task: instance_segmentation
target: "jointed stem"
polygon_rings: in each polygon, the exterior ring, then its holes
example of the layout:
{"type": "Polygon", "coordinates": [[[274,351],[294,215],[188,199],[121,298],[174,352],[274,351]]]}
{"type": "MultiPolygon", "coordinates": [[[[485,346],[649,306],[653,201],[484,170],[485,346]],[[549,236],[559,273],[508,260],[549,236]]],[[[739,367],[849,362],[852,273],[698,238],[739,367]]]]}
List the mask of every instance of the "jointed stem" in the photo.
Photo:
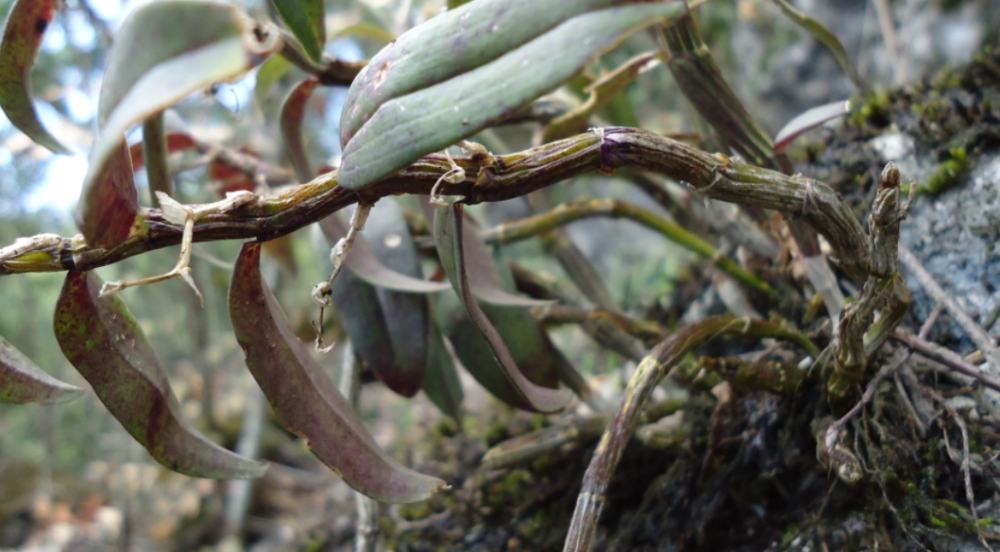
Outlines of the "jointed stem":
{"type": "MultiPolygon", "coordinates": [[[[726,161],[686,144],[640,129],[613,127],[604,129],[600,137],[591,132],[510,155],[495,156],[495,167],[480,170],[478,162],[465,158],[454,159],[468,174],[464,182],[442,184],[441,194],[466,196],[465,203],[507,200],[594,170],[610,171],[622,167],[640,167],[686,183],[706,197],[799,215],[828,239],[843,270],[860,284],[868,277],[866,237],[856,217],[827,185],[799,176],[790,176],[759,167],[726,161]]],[[[428,194],[436,181],[451,168],[442,156],[429,156],[358,193],[336,186],[336,173],[328,173],[306,184],[295,186],[236,209],[207,215],[197,221],[192,232],[194,242],[255,238],[261,242],[288,234],[361,200],[370,204],[385,196],[405,193],[428,194]]],[[[0,248],[0,276],[15,273],[90,269],[111,264],[145,252],[179,244],[183,227],[165,220],[160,210],[152,209],[141,213],[130,237],[111,249],[92,248],[78,238],[64,238],[57,244],[50,240],[38,241],[38,248],[0,248]]]]}

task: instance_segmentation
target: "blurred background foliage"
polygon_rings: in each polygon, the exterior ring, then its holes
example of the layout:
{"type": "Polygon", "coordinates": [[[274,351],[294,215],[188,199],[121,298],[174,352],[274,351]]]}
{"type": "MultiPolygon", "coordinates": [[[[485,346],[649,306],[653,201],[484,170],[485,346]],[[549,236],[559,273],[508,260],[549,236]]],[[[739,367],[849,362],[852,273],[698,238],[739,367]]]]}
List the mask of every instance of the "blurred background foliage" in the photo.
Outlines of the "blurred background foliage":
{"type": "MultiPolygon", "coordinates": [[[[225,484],[185,478],[159,468],[90,394],[69,404],[43,407],[0,405],[0,549],[34,543],[38,550],[84,549],[80,530],[67,537],[39,531],[38,519],[75,524],[95,523],[107,533],[92,542],[125,542],[125,549],[146,550],[184,549],[195,535],[218,534],[218,528],[190,530],[208,511],[220,509],[225,484]]],[[[32,79],[42,122],[77,154],[59,157],[32,143],[0,114],[0,244],[42,232],[76,234],[71,212],[79,193],[96,124],[94,120],[104,60],[110,41],[127,13],[143,2],[132,0],[68,0],[47,32],[32,79]]],[[[239,243],[197,244],[193,274],[205,297],[205,309],[180,279],[122,292],[156,350],[190,419],[228,447],[236,440],[249,397],[258,392],[246,372],[226,311],[226,291],[239,243]]],[[[854,86],[819,42],[782,16],[773,3],[765,0],[718,0],[699,7],[698,13],[706,41],[739,97],[771,134],[802,110],[855,94],[854,86]]],[[[1000,5],[991,0],[799,0],[794,6],[821,21],[840,38],[864,79],[877,89],[915,82],[943,66],[968,61],[981,45],[996,40],[1000,5]]],[[[685,309],[671,293],[700,269],[692,256],[653,232],[627,221],[596,219],[567,227],[572,240],[594,264],[625,312],[653,320],[659,312],[685,309]]],[[[287,167],[276,118],[282,97],[305,74],[293,67],[282,74],[277,57],[246,79],[193,96],[167,112],[167,128],[183,129],[209,144],[250,150],[270,163],[287,167]]],[[[0,333],[56,378],[78,385],[85,384],[61,354],[53,336],[51,315],[64,275],[32,274],[0,278],[0,333]]],[[[393,37],[445,9],[445,0],[328,0],[327,5],[327,52],[349,61],[371,57],[393,37]]],[[[663,133],[709,134],[662,66],[644,74],[601,115],[663,133]]],[[[292,322],[309,339],[308,319],[315,317],[308,289],[328,274],[327,244],[313,227],[292,235],[291,259],[271,260],[264,268],[292,322]]],[[[360,408],[379,441],[406,452],[416,437],[406,429],[435,418],[425,397],[387,402],[388,393],[368,392],[360,408]]],[[[313,166],[339,164],[338,122],[347,88],[326,86],[312,96],[304,120],[305,143],[313,166]]],[[[574,325],[554,329],[553,340],[583,373],[597,376],[621,365],[624,359],[595,345],[574,325]]],[[[667,214],[633,186],[611,177],[597,175],[552,189],[554,203],[591,196],[624,199],[667,214]]],[[[98,271],[105,280],[140,277],[168,271],[177,258],[175,248],[146,254],[98,271]]],[[[213,202],[218,193],[194,154],[189,154],[192,168],[174,176],[178,199],[184,203],[213,202]]],[[[505,254],[566,284],[569,280],[536,239],[504,247],[505,254]]],[[[268,429],[263,454],[304,469],[315,469],[317,463],[275,427],[268,429]]],[[[508,127],[477,138],[499,154],[530,147],[532,128],[508,127]]],[[[530,214],[524,198],[471,209],[485,227],[530,214]]],[[[594,74],[657,46],[651,35],[642,33],[603,59],[594,74]]],[[[270,509],[253,511],[249,532],[268,536],[287,505],[276,499],[270,509]]],[[[267,1],[247,0],[239,3],[257,18],[276,17],[267,1]]],[[[151,205],[142,170],[137,175],[141,204],[151,205]]],[[[334,370],[336,353],[322,360],[334,370]]],[[[0,12],[7,13],[12,1],[1,0],[0,12]]],[[[137,129],[129,138],[134,144],[142,138],[137,129]]],[[[581,93],[570,86],[556,94],[581,93]]]]}

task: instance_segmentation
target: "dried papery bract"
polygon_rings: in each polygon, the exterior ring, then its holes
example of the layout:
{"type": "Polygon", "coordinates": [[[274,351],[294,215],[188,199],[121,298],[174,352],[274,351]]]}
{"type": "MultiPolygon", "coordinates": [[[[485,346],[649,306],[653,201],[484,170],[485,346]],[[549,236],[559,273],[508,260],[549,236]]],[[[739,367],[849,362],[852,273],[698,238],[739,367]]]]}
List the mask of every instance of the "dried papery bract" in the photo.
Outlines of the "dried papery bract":
{"type": "Polygon", "coordinates": [[[227,479],[260,477],[267,465],[237,455],[212,442],[192,427],[181,415],[181,406],[171,390],[167,377],[138,323],[118,296],[100,296],[102,282],[94,272],[69,272],[56,305],[54,324],[56,338],[65,356],[89,383],[98,397],[110,412],[136,440],[148,450],[151,456],[169,469],[191,476],[227,479]]]}
{"type": "Polygon", "coordinates": [[[307,349],[295,336],[274,297],[261,280],[259,265],[261,244],[248,242],[243,247],[234,269],[229,294],[229,309],[237,339],[246,354],[247,366],[265,394],[279,420],[286,429],[304,438],[314,454],[359,492],[383,502],[415,502],[426,498],[446,484],[442,480],[421,474],[401,465],[379,447],[330,379],[309,355],[307,349]]]}

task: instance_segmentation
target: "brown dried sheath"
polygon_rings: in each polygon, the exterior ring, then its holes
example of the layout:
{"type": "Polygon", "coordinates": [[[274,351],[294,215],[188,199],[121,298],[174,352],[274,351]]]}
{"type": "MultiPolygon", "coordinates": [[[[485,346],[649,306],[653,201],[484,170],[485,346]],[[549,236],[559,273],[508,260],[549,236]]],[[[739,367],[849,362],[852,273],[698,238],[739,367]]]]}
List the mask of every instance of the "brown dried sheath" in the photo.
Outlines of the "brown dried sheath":
{"type": "Polygon", "coordinates": [[[237,339],[246,354],[248,367],[267,397],[278,418],[287,429],[306,439],[314,454],[335,471],[353,488],[366,495],[384,502],[413,502],[425,499],[446,484],[442,480],[421,474],[399,464],[380,448],[340,394],[331,380],[309,355],[304,346],[295,336],[274,297],[261,280],[259,266],[261,244],[252,242],[244,244],[234,269],[229,298],[230,313],[237,339]]]}

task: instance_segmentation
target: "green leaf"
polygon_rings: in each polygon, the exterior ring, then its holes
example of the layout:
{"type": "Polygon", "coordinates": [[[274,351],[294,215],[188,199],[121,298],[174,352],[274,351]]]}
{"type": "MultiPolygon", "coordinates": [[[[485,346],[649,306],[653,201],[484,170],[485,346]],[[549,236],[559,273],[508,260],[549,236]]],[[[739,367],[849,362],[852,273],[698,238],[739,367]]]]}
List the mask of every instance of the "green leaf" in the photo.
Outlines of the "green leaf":
{"type": "Polygon", "coordinates": [[[72,400],[83,393],[83,389],[57,380],[45,372],[0,335],[0,403],[58,403],[72,400]]]}
{"type": "Polygon", "coordinates": [[[260,477],[267,465],[237,455],[210,441],[182,418],[180,405],[170,388],[167,377],[140,327],[118,295],[98,296],[103,283],[96,273],[69,271],[56,306],[54,325],[56,338],[65,356],[91,385],[96,395],[136,441],[143,445],[156,460],[171,470],[190,476],[227,479],[260,477]]]}
{"type": "Polygon", "coordinates": [[[384,502],[413,502],[425,499],[446,484],[441,480],[418,473],[403,466],[382,450],[367,431],[350,406],[339,393],[329,377],[311,357],[304,346],[295,336],[274,297],[261,280],[259,264],[261,246],[257,243],[245,243],[234,268],[229,297],[230,313],[237,339],[246,354],[247,365],[266,396],[280,422],[290,431],[303,437],[317,457],[343,477],[349,485],[363,494],[384,502]]]}
{"type": "Polygon", "coordinates": [[[431,19],[401,35],[373,57],[353,82],[348,92],[341,120],[341,143],[344,147],[359,129],[373,116],[381,105],[388,101],[442,82],[483,65],[522,45],[566,20],[593,10],[611,7],[616,0],[573,0],[554,2],[530,0],[480,0],[451,10],[431,19]]]}
{"type": "Polygon", "coordinates": [[[461,420],[461,406],[464,399],[464,394],[454,360],[447,349],[440,329],[432,322],[428,339],[427,367],[423,383],[423,388],[428,397],[442,412],[456,420],[461,420]]]}
{"type": "MultiPolygon", "coordinates": [[[[428,153],[439,151],[500,121],[524,105],[557,87],[576,73],[593,57],[612,47],[628,34],[649,25],[679,15],[683,5],[678,3],[655,3],[620,7],[581,15],[518,47],[492,48],[499,57],[487,62],[477,57],[469,58],[472,69],[436,84],[424,78],[407,77],[404,71],[388,62],[366,65],[367,80],[358,79],[352,86],[341,123],[341,142],[345,145],[337,183],[349,189],[361,189],[389,175],[428,153]],[[383,91],[398,87],[391,100],[383,91]],[[407,95],[398,95],[399,90],[415,90],[407,95]]],[[[435,66],[463,58],[446,47],[449,40],[446,36],[425,50],[440,58],[434,65],[413,65],[409,70],[433,72],[435,66]]],[[[476,41],[470,31],[468,42],[470,50],[484,40],[488,44],[504,33],[493,33],[484,26],[483,39],[476,41]]],[[[431,42],[435,34],[425,29],[413,37],[431,42]]],[[[441,17],[476,8],[478,3],[471,3],[441,17]]],[[[518,20],[531,21],[530,17],[517,13],[518,20]]],[[[421,29],[435,22],[436,18],[414,30],[421,29]]],[[[555,5],[549,2],[534,2],[541,5],[555,5]]]]}
{"type": "Polygon", "coordinates": [[[12,124],[37,143],[57,153],[70,153],[69,149],[49,133],[39,121],[31,96],[31,71],[39,51],[44,34],[56,11],[56,0],[16,0],[9,13],[0,45],[0,106],[12,124]]]}
{"type": "Polygon", "coordinates": [[[338,30],[331,38],[355,37],[381,41],[386,43],[390,43],[397,39],[393,33],[374,24],[366,22],[361,22],[338,30]]]}
{"type": "Polygon", "coordinates": [[[280,112],[280,125],[282,136],[285,142],[287,154],[291,162],[297,178],[300,183],[306,183],[313,179],[315,174],[309,161],[302,141],[301,126],[306,104],[320,82],[314,77],[310,77],[295,85],[283,101],[280,112]]]}
{"type": "Polygon", "coordinates": [[[851,62],[839,39],[820,22],[798,11],[785,0],[773,0],[787,17],[810,33],[828,49],[841,67],[859,89],[865,89],[864,83],[851,62]]]}
{"type": "MultiPolygon", "coordinates": [[[[499,364],[501,370],[494,372],[483,371],[479,374],[470,370],[490,391],[503,400],[522,408],[544,412],[558,411],[570,401],[572,395],[567,391],[544,387],[526,378],[501,336],[475,298],[472,292],[469,269],[473,265],[465,263],[467,250],[463,247],[463,216],[461,203],[455,203],[446,209],[438,210],[434,218],[434,234],[441,263],[478,333],[484,338],[490,352],[499,364]],[[502,380],[496,374],[503,374],[502,380]]],[[[457,330],[465,330],[461,336],[457,331],[447,332],[458,352],[467,345],[480,349],[474,352],[480,358],[487,357],[481,349],[481,344],[473,339],[466,326],[460,326],[457,330]]],[[[522,314],[524,310],[496,307],[490,311],[494,317],[522,314]]],[[[480,261],[476,274],[482,274],[493,265],[486,266],[480,261]]],[[[455,319],[452,313],[451,320],[439,318],[443,325],[449,324],[455,319]]],[[[520,330],[528,327],[522,324],[515,324],[520,330]]],[[[514,344],[522,345],[518,340],[512,340],[514,344]]],[[[531,372],[535,377],[545,375],[531,372]]],[[[459,353],[465,365],[464,357],[459,353]]]]}
{"type": "MultiPolygon", "coordinates": [[[[78,217],[82,231],[89,244],[104,247],[116,245],[115,241],[96,241],[96,229],[104,224],[98,200],[113,194],[102,189],[112,185],[122,200],[134,195],[134,184],[107,179],[107,165],[112,164],[115,151],[121,144],[125,133],[131,126],[172,105],[192,93],[222,81],[234,79],[249,70],[255,57],[266,54],[277,45],[277,33],[251,27],[246,17],[234,7],[216,3],[191,0],[166,0],[141,6],[127,18],[109,54],[98,109],[98,120],[102,131],[91,153],[78,217]]],[[[117,233],[103,232],[108,237],[121,235],[117,233]]],[[[121,167],[115,167],[114,174],[121,172],[121,167]]]]}
{"type": "Polygon", "coordinates": [[[324,18],[325,19],[324,0],[271,0],[286,25],[302,46],[304,50],[314,62],[321,61],[324,45],[326,41],[324,18]]]}
{"type": "Polygon", "coordinates": [[[265,62],[258,68],[254,90],[254,96],[258,105],[263,107],[272,89],[281,79],[294,65],[283,56],[273,56],[265,62]]]}

